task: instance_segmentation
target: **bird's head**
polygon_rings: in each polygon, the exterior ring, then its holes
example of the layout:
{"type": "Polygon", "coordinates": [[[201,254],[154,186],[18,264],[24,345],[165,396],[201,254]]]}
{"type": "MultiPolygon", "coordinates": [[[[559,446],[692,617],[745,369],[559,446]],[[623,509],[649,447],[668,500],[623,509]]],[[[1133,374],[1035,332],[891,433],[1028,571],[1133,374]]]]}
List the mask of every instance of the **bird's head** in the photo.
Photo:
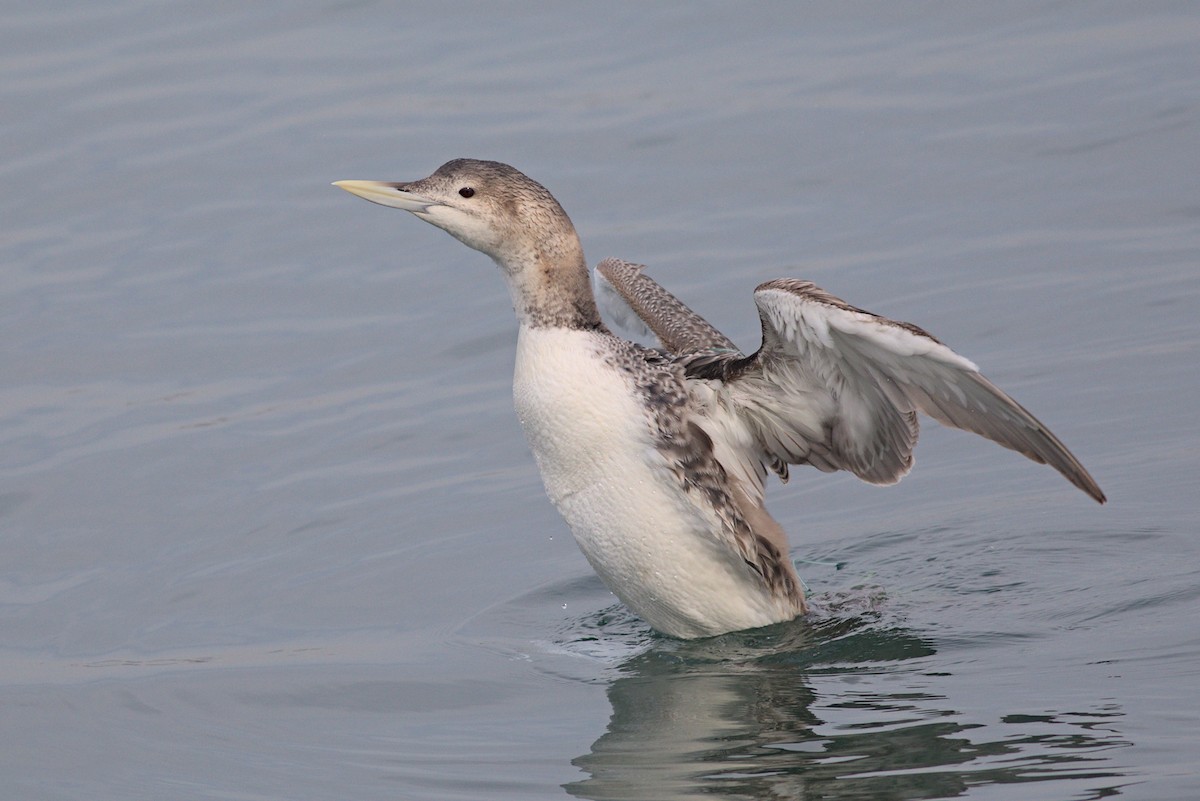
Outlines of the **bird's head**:
{"type": "Polygon", "coordinates": [[[404,210],[445,231],[468,246],[489,255],[508,271],[543,258],[562,258],[558,250],[578,247],[578,239],[569,218],[555,199],[546,189],[514,168],[498,162],[469,159],[455,159],[441,166],[429,177],[411,182],[385,182],[354,180],[337,181],[334,185],[374,203],[404,210]]]}

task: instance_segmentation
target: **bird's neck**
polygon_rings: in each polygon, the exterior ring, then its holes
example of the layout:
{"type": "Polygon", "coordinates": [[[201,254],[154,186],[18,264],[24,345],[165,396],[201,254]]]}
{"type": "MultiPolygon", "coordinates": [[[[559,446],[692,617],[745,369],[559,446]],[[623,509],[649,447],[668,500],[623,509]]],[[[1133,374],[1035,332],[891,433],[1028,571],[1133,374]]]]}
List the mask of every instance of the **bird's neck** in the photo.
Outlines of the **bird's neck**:
{"type": "Polygon", "coordinates": [[[573,242],[565,243],[560,242],[554,247],[538,247],[532,251],[519,254],[514,258],[496,258],[504,273],[518,320],[522,326],[579,329],[602,329],[603,325],[596,304],[584,255],[576,237],[573,242]]]}

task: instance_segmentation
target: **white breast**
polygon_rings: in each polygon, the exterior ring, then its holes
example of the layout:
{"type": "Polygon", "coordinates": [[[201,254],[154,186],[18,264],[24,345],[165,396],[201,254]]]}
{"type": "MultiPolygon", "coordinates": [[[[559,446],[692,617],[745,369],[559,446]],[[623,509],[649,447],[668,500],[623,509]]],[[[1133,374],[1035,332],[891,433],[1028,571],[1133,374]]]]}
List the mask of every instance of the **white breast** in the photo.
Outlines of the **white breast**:
{"type": "Polygon", "coordinates": [[[513,391],[517,412],[537,461],[549,497],[567,521],[583,553],[611,590],[654,628],[672,636],[692,637],[764,625],[795,616],[769,595],[721,535],[715,513],[684,491],[656,446],[652,424],[628,374],[608,358],[604,335],[586,331],[521,327],[513,391]]]}

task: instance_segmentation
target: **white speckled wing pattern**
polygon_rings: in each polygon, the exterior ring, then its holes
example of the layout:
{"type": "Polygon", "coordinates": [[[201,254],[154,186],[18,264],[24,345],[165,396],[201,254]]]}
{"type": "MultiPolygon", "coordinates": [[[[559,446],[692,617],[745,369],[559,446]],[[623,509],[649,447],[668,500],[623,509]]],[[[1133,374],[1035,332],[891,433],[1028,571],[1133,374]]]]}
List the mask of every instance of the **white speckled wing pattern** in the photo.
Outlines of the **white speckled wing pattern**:
{"type": "Polygon", "coordinates": [[[1080,463],[1042,423],[978,372],[978,368],[917,326],[892,320],[854,307],[806,281],[780,278],[760,285],[754,293],[763,327],[763,346],[750,358],[714,342],[729,341],[635,266],[607,259],[603,264],[613,286],[670,350],[679,355],[691,379],[720,382],[716,392],[721,413],[713,414],[713,424],[725,428],[724,441],[742,444],[741,452],[727,454],[723,460],[744,480],[757,476],[756,497],[760,499],[766,466],[786,477],[786,464],[808,464],[825,471],[846,470],[873,484],[893,484],[910,471],[919,430],[918,410],[947,425],[970,431],[1056,469],[1073,484],[1101,503],[1106,497],[1080,463]],[[750,431],[738,436],[739,423],[750,431]],[[665,319],[679,314],[680,322],[665,319]]]}
{"type": "Polygon", "coordinates": [[[608,257],[597,265],[595,283],[600,290],[598,297],[607,301],[606,310],[622,324],[628,326],[629,311],[636,315],[657,338],[664,348],[676,354],[694,353],[711,349],[737,352],[736,346],[718,330],[655,281],[642,273],[644,266],[608,257]],[[613,301],[624,301],[624,308],[613,301]]]}

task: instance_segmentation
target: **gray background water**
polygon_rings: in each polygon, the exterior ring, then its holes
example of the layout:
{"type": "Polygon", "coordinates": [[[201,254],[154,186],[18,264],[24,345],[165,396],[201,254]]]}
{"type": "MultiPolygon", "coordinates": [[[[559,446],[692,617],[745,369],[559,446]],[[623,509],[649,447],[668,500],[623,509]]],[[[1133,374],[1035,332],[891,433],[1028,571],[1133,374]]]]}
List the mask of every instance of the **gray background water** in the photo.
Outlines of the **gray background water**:
{"type": "Polygon", "coordinates": [[[1194,798],[1200,796],[1199,502],[1200,200],[1200,10],[1194,3],[957,3],[557,5],[333,2],[110,2],[5,3],[0,19],[0,789],[3,799],[943,798],[1194,798]],[[1112,500],[1099,508],[1052,473],[988,443],[927,423],[914,474],[890,490],[801,469],[770,500],[799,557],[846,564],[804,567],[817,607],[810,622],[689,645],[658,638],[620,608],[592,575],[542,491],[509,404],[515,327],[500,278],[486,259],[402,213],[370,206],[328,186],[341,178],[417,179],[455,155],[506,160],[548,185],[573,216],[592,261],[614,254],[637,262],[749,349],[757,343],[751,287],[781,274],[806,277],[858,305],[921,324],[965,354],[1054,428],[1094,473],[1112,500]]]}

